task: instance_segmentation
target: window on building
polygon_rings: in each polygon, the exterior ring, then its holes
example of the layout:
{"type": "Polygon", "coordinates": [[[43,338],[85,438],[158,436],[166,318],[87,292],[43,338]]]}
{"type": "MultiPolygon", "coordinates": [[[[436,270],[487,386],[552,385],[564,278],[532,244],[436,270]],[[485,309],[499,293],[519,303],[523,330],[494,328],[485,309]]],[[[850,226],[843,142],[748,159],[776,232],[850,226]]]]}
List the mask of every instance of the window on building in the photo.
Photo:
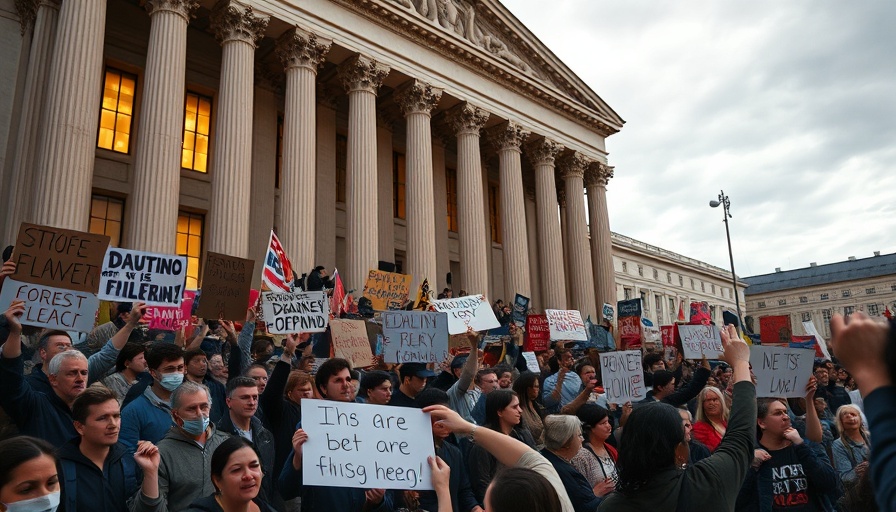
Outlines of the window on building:
{"type": "Polygon", "coordinates": [[[851,296],[851,294],[850,290],[842,290],[842,292],[841,293],[843,298],[847,298],[851,296]]]}
{"type": "Polygon", "coordinates": [[[716,317],[716,306],[712,305],[709,306],[710,313],[710,317],[711,319],[715,319],[716,317]]]}
{"type": "Polygon", "coordinates": [[[701,282],[701,291],[704,292],[706,291],[705,283],[703,282],[701,282]]]}
{"type": "Polygon", "coordinates": [[[662,297],[659,295],[655,295],[654,298],[656,317],[657,321],[659,322],[662,318],[662,297]]]}
{"type": "Polygon", "coordinates": [[[275,188],[280,189],[282,168],[283,146],[283,138],[284,118],[283,114],[278,114],[277,119],[276,163],[275,174],[275,188]]]}
{"type": "Polygon", "coordinates": [[[623,273],[627,273],[627,264],[626,262],[622,262],[622,271],[623,273]]]}
{"type": "Polygon", "coordinates": [[[866,294],[875,294],[876,292],[876,291],[875,287],[869,287],[871,288],[866,288],[866,294]]]}
{"type": "Polygon", "coordinates": [[[623,289],[624,293],[624,300],[629,300],[632,298],[632,294],[633,290],[627,287],[623,289]]]}
{"type": "Polygon", "coordinates": [[[778,304],[779,306],[783,306],[786,305],[787,302],[786,299],[778,299],[778,304]]]}
{"type": "Polygon", "coordinates": [[[346,203],[346,188],[347,166],[347,136],[337,132],[336,140],[336,202],[346,203]]]}
{"type": "Polygon", "coordinates": [[[821,293],[820,296],[820,300],[828,300],[829,298],[829,294],[827,293],[821,293]]]}
{"type": "Polygon", "coordinates": [[[488,182],[488,198],[489,218],[491,233],[491,239],[493,243],[502,243],[500,217],[500,206],[499,187],[497,183],[488,182]]]}
{"type": "Polygon", "coordinates": [[[106,196],[94,194],[92,197],[89,224],[89,232],[95,234],[105,235],[110,237],[112,246],[119,247],[121,242],[123,220],[124,204],[123,200],[106,196]]]}
{"type": "Polygon", "coordinates": [[[716,292],[716,288],[714,284],[712,284],[711,287],[711,293],[714,295],[716,292]]]}
{"type": "Polygon", "coordinates": [[[182,167],[188,169],[205,173],[207,169],[209,146],[210,123],[212,98],[188,91],[186,97],[185,106],[184,129],[182,157],[182,167]]]}
{"type": "Polygon", "coordinates": [[[891,291],[896,291],[896,284],[892,285],[891,286],[891,291]]]}
{"type": "Polygon", "coordinates": [[[854,313],[855,311],[855,306],[844,306],[844,316],[848,316],[854,313]]]}
{"type": "Polygon", "coordinates": [[[129,140],[131,131],[136,82],[136,76],[113,68],[106,68],[105,72],[103,93],[100,116],[97,147],[125,154],[129,153],[129,140]]]}
{"type": "Polygon", "coordinates": [[[811,313],[807,312],[803,312],[802,314],[801,312],[801,321],[803,322],[807,322],[811,321],[811,313]]]}
{"type": "Polygon", "coordinates": [[[669,304],[669,308],[670,316],[674,316],[676,314],[675,307],[675,302],[673,298],[669,298],[668,300],[669,304]]]}
{"type": "Polygon", "coordinates": [[[200,272],[200,260],[202,252],[203,236],[204,215],[181,211],[178,216],[177,237],[176,247],[177,255],[186,256],[187,260],[187,271],[186,288],[191,289],[197,289],[199,284],[200,272]]]}
{"type": "Polygon", "coordinates": [[[458,207],[457,184],[457,173],[455,169],[447,168],[446,171],[447,208],[447,222],[448,230],[452,232],[458,232],[458,207]]]}
{"type": "Polygon", "coordinates": [[[640,292],[640,297],[642,305],[645,309],[649,307],[649,303],[647,301],[647,293],[643,291],[640,292]]]}
{"type": "Polygon", "coordinates": [[[672,274],[669,272],[667,272],[666,277],[667,277],[667,281],[668,283],[672,283],[672,274]]]}
{"type": "Polygon", "coordinates": [[[406,219],[406,164],[405,155],[397,152],[393,152],[393,217],[401,219],[406,219]]]}
{"type": "Polygon", "coordinates": [[[869,304],[867,308],[867,309],[869,316],[880,316],[880,313],[879,304],[869,304]]]}
{"type": "Polygon", "coordinates": [[[682,286],[683,286],[683,281],[684,283],[683,276],[679,276],[678,281],[679,279],[679,285],[682,286]]]}
{"type": "Polygon", "coordinates": [[[760,301],[757,303],[757,307],[760,308],[764,308],[766,307],[766,303],[764,301],[760,301]]]}
{"type": "Polygon", "coordinates": [[[653,278],[656,280],[660,279],[659,278],[659,274],[658,270],[654,269],[653,272],[653,278]]]}
{"type": "Polygon", "coordinates": [[[643,267],[642,265],[638,265],[638,275],[642,277],[643,277],[644,273],[643,272],[643,267]]]}
{"type": "Polygon", "coordinates": [[[799,302],[802,303],[808,303],[808,299],[806,296],[802,296],[800,297],[799,298],[799,302]]]}
{"type": "Polygon", "coordinates": [[[690,279],[690,282],[691,288],[695,290],[696,288],[694,279],[690,279]]]}
{"type": "Polygon", "coordinates": [[[828,309],[824,309],[823,311],[822,309],[822,315],[823,321],[825,325],[829,324],[832,318],[832,310],[828,309]]]}

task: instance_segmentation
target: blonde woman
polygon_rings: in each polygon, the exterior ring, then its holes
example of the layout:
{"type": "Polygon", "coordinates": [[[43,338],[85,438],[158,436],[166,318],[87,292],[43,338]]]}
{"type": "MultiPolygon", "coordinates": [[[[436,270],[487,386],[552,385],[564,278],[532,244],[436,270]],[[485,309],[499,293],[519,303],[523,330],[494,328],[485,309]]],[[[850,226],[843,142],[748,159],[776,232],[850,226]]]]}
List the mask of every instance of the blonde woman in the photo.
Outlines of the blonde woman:
{"type": "Polygon", "coordinates": [[[698,394],[697,403],[696,420],[693,424],[692,437],[707,446],[711,452],[715,451],[725,434],[728,425],[729,411],[724,396],[718,388],[707,386],[698,394]]]}
{"type": "Polygon", "coordinates": [[[844,484],[854,483],[867,468],[870,452],[870,438],[863,421],[861,412],[855,404],[847,404],[838,408],[835,417],[835,421],[840,437],[834,440],[832,450],[835,468],[838,472],[844,484]]]}

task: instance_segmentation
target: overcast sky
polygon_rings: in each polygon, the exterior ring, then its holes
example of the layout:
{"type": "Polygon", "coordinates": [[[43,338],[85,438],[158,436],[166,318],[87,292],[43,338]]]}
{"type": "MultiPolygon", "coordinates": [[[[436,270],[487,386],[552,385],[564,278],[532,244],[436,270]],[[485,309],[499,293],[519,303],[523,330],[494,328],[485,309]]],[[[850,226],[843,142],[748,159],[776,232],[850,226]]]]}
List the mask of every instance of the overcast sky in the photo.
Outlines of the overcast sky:
{"type": "Polygon", "coordinates": [[[671,1],[647,0],[502,0],[513,13],[627,122],[621,132],[608,138],[609,163],[617,169],[608,189],[611,230],[722,267],[729,268],[722,212],[707,205],[723,189],[731,199],[731,233],[737,274],[745,276],[844,260],[849,256],[870,257],[874,251],[896,252],[896,5],[892,0],[845,2],[831,0],[671,1]]]}

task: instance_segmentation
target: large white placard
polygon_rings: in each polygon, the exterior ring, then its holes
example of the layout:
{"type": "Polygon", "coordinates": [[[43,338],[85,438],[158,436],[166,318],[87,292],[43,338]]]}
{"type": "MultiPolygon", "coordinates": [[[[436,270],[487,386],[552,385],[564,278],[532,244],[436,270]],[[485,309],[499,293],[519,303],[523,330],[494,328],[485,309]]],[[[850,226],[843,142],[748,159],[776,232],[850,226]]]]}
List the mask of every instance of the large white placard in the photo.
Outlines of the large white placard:
{"type": "Polygon", "coordinates": [[[720,333],[717,327],[710,325],[679,325],[678,327],[683,349],[683,358],[701,360],[704,356],[708,359],[719,359],[723,352],[723,350],[720,333]]]}
{"type": "Polygon", "coordinates": [[[806,387],[812,375],[815,351],[811,349],[798,349],[785,347],[753,345],[750,350],[750,362],[752,371],[756,378],[756,387],[757,397],[774,397],[793,398],[804,397],[806,393],[806,387]]]}
{"type": "Polygon", "coordinates": [[[448,316],[444,313],[412,311],[388,311],[381,314],[383,333],[383,356],[386,363],[430,362],[437,363],[443,361],[449,356],[448,345],[449,341],[448,326],[448,316]]]}
{"type": "Polygon", "coordinates": [[[434,455],[434,449],[430,416],[419,409],[413,408],[339,402],[325,400],[303,399],[301,404],[302,412],[302,428],[308,433],[308,440],[303,446],[303,484],[335,487],[432,490],[431,474],[427,458],[434,455]]]}
{"type": "Polygon", "coordinates": [[[275,334],[304,333],[325,332],[329,319],[329,304],[325,292],[321,291],[308,292],[285,293],[275,292],[262,292],[262,306],[264,319],[269,333],[275,334]]]}
{"type": "Polygon", "coordinates": [[[20,318],[21,324],[55,329],[82,332],[93,331],[96,313],[99,307],[99,300],[95,294],[21,282],[8,278],[4,281],[0,295],[0,303],[4,309],[8,308],[13,300],[25,300],[25,312],[20,318]]]}
{"type": "Polygon", "coordinates": [[[466,332],[468,327],[477,332],[499,327],[500,325],[491,307],[483,295],[473,295],[456,298],[444,299],[431,301],[432,306],[436,311],[448,314],[448,326],[449,334],[461,334],[466,332]]]}
{"type": "Polygon", "coordinates": [[[104,258],[98,295],[100,299],[121,302],[141,302],[151,306],[176,306],[180,304],[184,292],[187,269],[187,258],[183,256],[161,254],[116,248],[110,246],[107,250],[104,258]]]}
{"type": "Polygon", "coordinates": [[[567,340],[588,341],[588,335],[580,312],[576,310],[564,310],[546,309],[545,312],[549,326],[550,332],[550,338],[552,341],[567,340]]]}
{"type": "Polygon", "coordinates": [[[636,350],[600,353],[601,376],[608,403],[622,404],[642,400],[646,397],[646,389],[644,385],[641,352],[636,350]]]}

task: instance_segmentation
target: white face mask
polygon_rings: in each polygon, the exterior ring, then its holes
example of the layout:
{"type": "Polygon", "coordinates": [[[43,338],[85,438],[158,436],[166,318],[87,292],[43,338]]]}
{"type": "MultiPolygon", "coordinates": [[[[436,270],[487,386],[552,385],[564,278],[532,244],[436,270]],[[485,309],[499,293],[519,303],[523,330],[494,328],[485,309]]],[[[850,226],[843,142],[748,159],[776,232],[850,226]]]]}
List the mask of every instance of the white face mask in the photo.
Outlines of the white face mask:
{"type": "Polygon", "coordinates": [[[60,492],[58,491],[39,497],[7,504],[4,504],[8,512],[55,512],[60,504],[60,492]]]}

